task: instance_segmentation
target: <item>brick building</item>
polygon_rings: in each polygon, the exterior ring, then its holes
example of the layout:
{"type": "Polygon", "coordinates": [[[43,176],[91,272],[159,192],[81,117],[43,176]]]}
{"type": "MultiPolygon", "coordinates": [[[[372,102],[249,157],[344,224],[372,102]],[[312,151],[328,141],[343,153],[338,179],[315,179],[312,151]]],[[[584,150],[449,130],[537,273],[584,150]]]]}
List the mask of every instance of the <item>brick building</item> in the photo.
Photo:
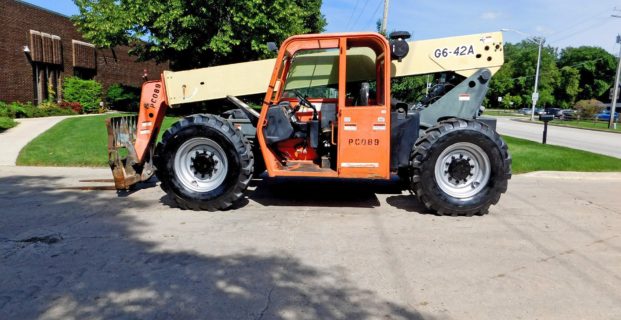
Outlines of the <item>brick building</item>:
{"type": "Polygon", "coordinates": [[[135,57],[129,56],[127,47],[97,48],[84,40],[68,17],[24,2],[13,0],[0,0],[0,20],[3,24],[0,28],[0,101],[31,101],[35,104],[48,98],[48,91],[53,90],[59,98],[62,94],[62,82],[64,77],[75,76],[86,79],[93,79],[103,84],[105,91],[111,84],[118,83],[140,87],[145,69],[151,79],[158,78],[162,70],[166,69],[168,65],[151,62],[135,62],[135,57]]]}

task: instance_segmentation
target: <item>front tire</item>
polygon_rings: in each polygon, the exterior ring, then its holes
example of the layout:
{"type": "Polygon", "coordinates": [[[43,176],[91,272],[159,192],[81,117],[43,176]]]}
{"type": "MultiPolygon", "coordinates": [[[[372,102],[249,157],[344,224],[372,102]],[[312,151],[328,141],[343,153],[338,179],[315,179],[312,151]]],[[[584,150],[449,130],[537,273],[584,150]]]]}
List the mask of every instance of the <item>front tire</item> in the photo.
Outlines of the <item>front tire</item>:
{"type": "Polygon", "coordinates": [[[411,187],[420,202],[424,204],[426,208],[435,212],[440,215],[461,215],[486,214],[490,206],[498,202],[502,193],[506,192],[508,181],[511,176],[511,158],[508,152],[507,145],[495,131],[483,123],[472,120],[452,119],[441,122],[427,131],[416,143],[411,157],[412,169],[411,187]]]}
{"type": "Polygon", "coordinates": [[[157,146],[154,161],[157,168],[156,174],[161,183],[161,188],[176,201],[180,208],[185,209],[214,211],[227,209],[243,196],[243,192],[247,187],[253,172],[254,160],[250,143],[244,138],[242,134],[227,121],[217,116],[211,115],[192,115],[179,121],[166,131],[161,141],[157,146]]]}

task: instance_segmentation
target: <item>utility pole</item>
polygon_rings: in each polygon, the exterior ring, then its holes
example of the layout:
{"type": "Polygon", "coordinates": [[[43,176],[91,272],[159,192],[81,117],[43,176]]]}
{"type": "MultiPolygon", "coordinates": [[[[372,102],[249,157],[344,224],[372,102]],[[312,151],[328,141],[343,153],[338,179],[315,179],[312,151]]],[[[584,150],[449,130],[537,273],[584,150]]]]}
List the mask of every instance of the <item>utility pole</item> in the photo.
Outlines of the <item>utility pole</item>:
{"type": "MultiPolygon", "coordinates": [[[[615,78],[615,81],[613,93],[613,97],[611,105],[609,125],[609,129],[614,128],[614,117],[616,109],[616,105],[618,98],[619,90],[618,85],[619,87],[619,80],[621,69],[621,49],[620,47],[619,57],[619,61],[615,78]]],[[[616,43],[621,44],[621,35],[618,35],[616,43]]],[[[616,18],[621,18],[619,15],[612,14],[611,17],[616,18]]],[[[616,11],[620,11],[615,7],[613,10],[616,11]]]]}
{"type": "MultiPolygon", "coordinates": [[[[532,104],[531,117],[531,121],[534,121],[535,111],[536,105],[539,98],[538,86],[539,80],[541,62],[542,50],[543,45],[546,39],[542,37],[534,37],[529,41],[536,43],[538,46],[538,55],[536,67],[536,71],[534,89],[532,96],[532,104]]],[[[532,36],[519,30],[503,28],[499,30],[504,32],[509,31],[517,33],[525,36],[532,37],[532,36]]]]}
{"type": "Polygon", "coordinates": [[[538,87],[539,78],[541,61],[542,47],[544,42],[544,38],[539,38],[538,41],[538,54],[536,70],[534,89],[532,96],[532,100],[531,121],[534,121],[535,111],[536,105],[539,98],[538,87]]]}
{"type": "Polygon", "coordinates": [[[389,4],[389,0],[384,0],[384,7],[383,18],[381,28],[381,30],[380,30],[382,34],[387,35],[387,28],[388,16],[389,4]]]}
{"type": "MultiPolygon", "coordinates": [[[[614,128],[614,116],[615,114],[619,91],[619,79],[621,71],[621,47],[620,45],[619,60],[619,61],[615,78],[614,90],[613,91],[613,96],[610,113],[609,128],[610,129],[614,128]]],[[[617,43],[621,45],[621,35],[617,35],[617,43]]]]}

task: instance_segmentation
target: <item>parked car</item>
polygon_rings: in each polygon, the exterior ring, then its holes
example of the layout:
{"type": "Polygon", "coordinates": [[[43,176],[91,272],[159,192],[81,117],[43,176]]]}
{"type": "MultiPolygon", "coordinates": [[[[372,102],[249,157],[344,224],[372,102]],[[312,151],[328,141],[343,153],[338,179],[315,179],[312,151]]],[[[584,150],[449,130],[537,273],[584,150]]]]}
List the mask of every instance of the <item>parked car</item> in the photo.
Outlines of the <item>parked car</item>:
{"type": "MultiPolygon", "coordinates": [[[[620,111],[621,113],[621,106],[616,106],[615,108],[615,112],[619,113],[620,111]]],[[[611,106],[607,106],[604,111],[609,112],[610,112],[611,108],[611,106]]]]}
{"type": "Polygon", "coordinates": [[[560,114],[559,119],[564,120],[573,120],[577,119],[577,114],[575,110],[571,109],[564,109],[566,110],[561,110],[560,114]]]}
{"type": "MultiPolygon", "coordinates": [[[[595,119],[597,120],[606,121],[610,121],[610,111],[606,111],[608,110],[604,111],[603,111],[595,115],[595,119]]],[[[614,121],[618,121],[619,117],[619,115],[616,111],[614,114],[614,121]]]]}
{"type": "Polygon", "coordinates": [[[531,108],[522,108],[517,110],[517,113],[521,114],[528,115],[531,113],[531,108]]]}
{"type": "MultiPolygon", "coordinates": [[[[530,115],[532,111],[532,108],[522,108],[518,110],[518,113],[526,115],[530,115]]],[[[535,108],[535,115],[545,114],[545,110],[541,108],[535,108]]]]}
{"type": "Polygon", "coordinates": [[[545,111],[545,113],[549,115],[553,115],[556,118],[560,118],[562,110],[563,109],[557,108],[546,108],[545,111]]]}

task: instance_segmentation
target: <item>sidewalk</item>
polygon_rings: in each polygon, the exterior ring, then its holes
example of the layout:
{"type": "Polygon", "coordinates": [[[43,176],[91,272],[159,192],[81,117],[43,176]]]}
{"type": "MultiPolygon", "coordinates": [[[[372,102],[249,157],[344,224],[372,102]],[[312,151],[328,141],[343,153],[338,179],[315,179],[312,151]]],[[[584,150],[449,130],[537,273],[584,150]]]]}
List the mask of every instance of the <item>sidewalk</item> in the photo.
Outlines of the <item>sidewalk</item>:
{"type": "Polygon", "coordinates": [[[0,166],[14,166],[20,151],[24,147],[35,138],[69,116],[59,116],[57,117],[31,118],[27,119],[15,119],[19,124],[19,125],[0,134],[0,166]]]}

